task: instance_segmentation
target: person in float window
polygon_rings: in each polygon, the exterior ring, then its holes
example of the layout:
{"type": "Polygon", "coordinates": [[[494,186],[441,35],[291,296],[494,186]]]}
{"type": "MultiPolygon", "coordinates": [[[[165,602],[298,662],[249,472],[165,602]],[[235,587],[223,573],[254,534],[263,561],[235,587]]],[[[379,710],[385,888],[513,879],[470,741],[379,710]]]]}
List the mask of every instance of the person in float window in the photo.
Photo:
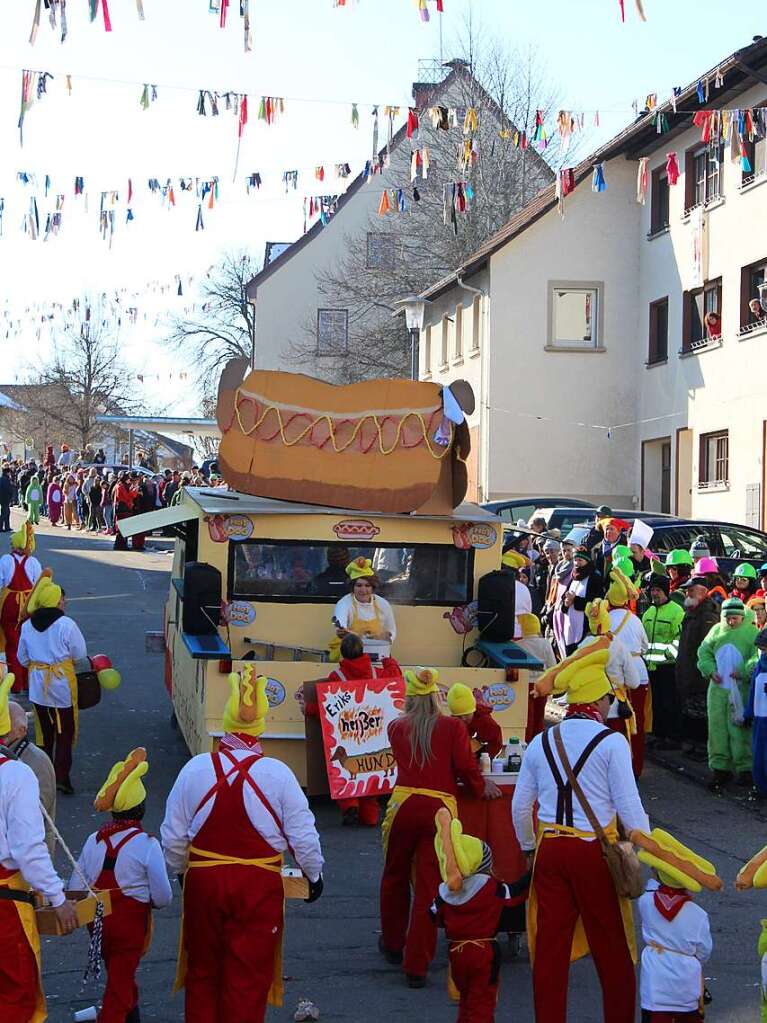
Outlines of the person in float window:
{"type": "Polygon", "coordinates": [[[379,586],[379,581],[373,570],[371,560],[359,557],[347,566],[346,573],[350,581],[351,592],[340,599],[335,606],[334,616],[337,626],[337,636],[342,639],[349,631],[361,637],[364,643],[365,638],[387,641],[390,645],[396,639],[396,625],[393,610],[388,601],[376,593],[379,586]]]}
{"type": "Polygon", "coordinates": [[[480,744],[493,760],[503,749],[503,737],[501,727],[492,716],[492,707],[484,703],[478,703],[475,693],[467,686],[461,683],[454,683],[447,692],[447,704],[451,715],[461,720],[466,724],[470,738],[480,744]]]}

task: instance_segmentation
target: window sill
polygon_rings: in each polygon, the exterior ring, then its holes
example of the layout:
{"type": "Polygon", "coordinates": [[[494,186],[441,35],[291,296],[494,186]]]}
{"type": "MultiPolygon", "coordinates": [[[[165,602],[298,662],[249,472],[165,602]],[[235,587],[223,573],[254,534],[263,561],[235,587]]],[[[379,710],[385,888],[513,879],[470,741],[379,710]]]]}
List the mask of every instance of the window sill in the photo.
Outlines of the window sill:
{"type": "Polygon", "coordinates": [[[744,341],[756,336],[764,336],[767,332],[767,317],[757,323],[753,324],[741,329],[738,333],[737,337],[739,341],[744,341]]]}
{"type": "Polygon", "coordinates": [[[721,348],[723,343],[721,338],[709,340],[705,343],[701,343],[696,347],[688,349],[680,349],[678,353],[680,358],[686,358],[698,355],[702,353],[721,348]]]}
{"type": "Polygon", "coordinates": [[[658,359],[651,361],[645,361],[645,367],[649,369],[660,366],[667,365],[668,361],[668,357],[662,359],[658,359]]]}
{"type": "Polygon", "coordinates": [[[449,366],[447,362],[443,363],[438,366],[438,372],[443,373],[447,372],[449,370],[449,366]]]}
{"type": "Polygon", "coordinates": [[[742,193],[748,192],[767,182],[767,173],[762,173],[760,174],[747,176],[747,180],[743,181],[739,187],[739,191],[742,193]]]}
{"type": "Polygon", "coordinates": [[[730,489],[730,485],[729,481],[713,481],[711,482],[699,482],[697,486],[698,493],[717,493],[728,492],[730,489]]]}
{"type": "Polygon", "coordinates": [[[685,210],[681,217],[682,223],[689,223],[692,213],[701,208],[708,211],[718,207],[724,205],[725,201],[724,195],[718,195],[702,203],[697,204],[685,210]]]}
{"type": "Polygon", "coordinates": [[[472,348],[469,354],[469,358],[478,358],[481,352],[480,346],[475,348],[472,348]]]}
{"type": "Polygon", "coordinates": [[[597,354],[604,353],[608,350],[603,346],[584,346],[580,347],[575,345],[571,346],[545,345],[543,350],[547,352],[586,354],[597,354]]]}
{"type": "Polygon", "coordinates": [[[463,365],[464,359],[462,355],[461,355],[454,358],[452,362],[452,367],[458,367],[463,365]]]}
{"type": "Polygon", "coordinates": [[[667,234],[670,232],[670,224],[666,224],[653,231],[648,232],[646,236],[646,240],[650,241],[654,240],[667,234]]]}
{"type": "Polygon", "coordinates": [[[426,372],[421,375],[420,379],[424,381],[429,381],[432,379],[432,375],[430,371],[426,372]]]}

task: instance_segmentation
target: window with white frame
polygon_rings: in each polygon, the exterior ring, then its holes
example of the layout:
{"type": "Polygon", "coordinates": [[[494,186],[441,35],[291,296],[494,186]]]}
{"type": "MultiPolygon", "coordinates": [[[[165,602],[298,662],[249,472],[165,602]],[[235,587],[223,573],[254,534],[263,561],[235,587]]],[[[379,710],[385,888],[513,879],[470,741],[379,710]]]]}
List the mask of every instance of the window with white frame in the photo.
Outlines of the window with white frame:
{"type": "Polygon", "coordinates": [[[460,360],[463,356],[463,304],[458,304],[455,311],[455,326],[454,349],[454,360],[460,360]]]}
{"type": "Polygon", "coordinates": [[[685,167],[685,209],[688,210],[700,205],[706,205],[721,197],[723,189],[722,170],[724,147],[720,142],[696,147],[686,152],[685,167]]]}
{"type": "Polygon", "coordinates": [[[441,323],[441,339],[440,362],[440,368],[445,368],[448,366],[449,346],[449,330],[450,322],[448,316],[443,316],[441,323]]]}
{"type": "Polygon", "coordinates": [[[602,340],[600,336],[601,300],[601,286],[594,282],[577,283],[573,282],[562,283],[552,282],[549,287],[549,347],[568,349],[590,349],[602,347],[602,340]]]}
{"type": "Polygon", "coordinates": [[[317,320],[317,356],[340,356],[348,353],[348,310],[344,309],[318,309],[317,320]]]}
{"type": "Polygon", "coordinates": [[[724,430],[701,435],[700,440],[699,471],[699,488],[704,489],[724,487],[729,484],[729,442],[728,431],[724,430]]]}

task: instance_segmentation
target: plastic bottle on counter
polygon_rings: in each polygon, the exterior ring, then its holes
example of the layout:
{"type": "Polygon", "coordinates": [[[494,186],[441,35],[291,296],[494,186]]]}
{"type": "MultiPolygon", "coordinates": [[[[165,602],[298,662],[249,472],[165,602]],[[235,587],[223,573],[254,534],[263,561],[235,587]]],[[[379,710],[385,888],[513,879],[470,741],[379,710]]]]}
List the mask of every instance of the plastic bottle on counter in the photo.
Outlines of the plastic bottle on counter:
{"type": "Polygon", "coordinates": [[[479,764],[482,774],[490,774],[492,768],[490,756],[487,752],[483,752],[480,756],[479,760],[479,764]]]}
{"type": "Polygon", "coordinates": [[[507,746],[507,772],[516,774],[520,771],[522,764],[522,746],[518,737],[512,737],[507,746]]]}

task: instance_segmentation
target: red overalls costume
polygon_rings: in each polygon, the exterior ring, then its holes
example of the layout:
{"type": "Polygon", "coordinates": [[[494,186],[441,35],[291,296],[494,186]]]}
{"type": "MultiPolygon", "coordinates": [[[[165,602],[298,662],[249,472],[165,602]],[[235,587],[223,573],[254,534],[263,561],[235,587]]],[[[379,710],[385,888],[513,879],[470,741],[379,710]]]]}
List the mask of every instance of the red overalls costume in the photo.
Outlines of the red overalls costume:
{"type": "Polygon", "coordinates": [[[13,693],[28,689],[28,669],[20,664],[17,655],[22,619],[28,598],[33,586],[26,573],[26,565],[29,555],[13,552],[14,570],[13,576],[4,593],[0,613],[0,625],[5,637],[5,650],[8,669],[15,677],[13,693]]]}
{"type": "Polygon", "coordinates": [[[284,909],[284,897],[281,873],[282,854],[269,845],[251,823],[244,802],[244,784],[249,784],[282,832],[281,822],[248,771],[263,756],[259,752],[239,760],[223,747],[211,756],[217,780],[195,810],[195,815],[210,801],[214,802],[209,815],[193,840],[184,881],[181,945],[175,990],[185,985],[185,1023],[262,1023],[268,1003],[282,1005],[281,957],[284,909]]]}
{"type": "MultiPolygon", "coordinates": [[[[41,1023],[47,1016],[40,975],[40,944],[35,917],[34,906],[30,900],[29,890],[20,873],[0,865],[0,893],[12,892],[14,897],[0,896],[0,1020],[4,1023],[41,1023]]],[[[8,758],[0,757],[0,769],[8,762],[8,758]]]]}

